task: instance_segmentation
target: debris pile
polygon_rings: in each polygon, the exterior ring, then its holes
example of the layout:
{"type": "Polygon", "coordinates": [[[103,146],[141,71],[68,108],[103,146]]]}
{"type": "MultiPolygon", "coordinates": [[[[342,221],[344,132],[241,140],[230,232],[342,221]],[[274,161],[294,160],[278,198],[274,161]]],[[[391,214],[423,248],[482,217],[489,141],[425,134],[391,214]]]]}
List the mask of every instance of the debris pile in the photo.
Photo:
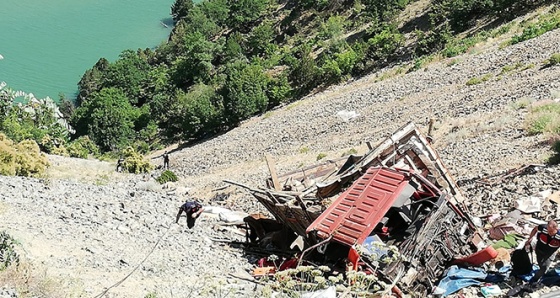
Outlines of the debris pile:
{"type": "MultiPolygon", "coordinates": [[[[447,296],[471,285],[480,285],[485,298],[503,291],[498,283],[509,281],[513,265],[511,255],[514,250],[524,245],[526,237],[535,226],[546,222],[533,218],[532,214],[538,213],[552,202],[558,203],[560,192],[547,191],[535,196],[516,200],[514,206],[503,206],[514,210],[506,214],[492,213],[473,216],[462,192],[430,143],[431,137],[426,137],[410,122],[374,148],[362,156],[352,155],[280,175],[276,174],[271,158],[267,157],[271,174],[264,188],[255,188],[231,181],[225,181],[247,189],[275,217],[270,219],[261,214],[248,216],[244,220],[250,250],[264,255],[253,275],[264,276],[287,270],[301,279],[302,273],[294,269],[303,264],[318,264],[328,268],[329,278],[342,273],[360,272],[379,281],[396,296],[403,296],[405,292],[420,298],[429,295],[447,296]]],[[[469,182],[489,187],[513,177],[538,170],[542,165],[529,165],[498,175],[474,179],[469,182]]],[[[522,280],[528,281],[535,272],[523,272],[522,280]]],[[[507,284],[511,291],[519,291],[515,284],[507,284]]],[[[558,274],[552,274],[551,279],[557,278],[558,274]]]]}

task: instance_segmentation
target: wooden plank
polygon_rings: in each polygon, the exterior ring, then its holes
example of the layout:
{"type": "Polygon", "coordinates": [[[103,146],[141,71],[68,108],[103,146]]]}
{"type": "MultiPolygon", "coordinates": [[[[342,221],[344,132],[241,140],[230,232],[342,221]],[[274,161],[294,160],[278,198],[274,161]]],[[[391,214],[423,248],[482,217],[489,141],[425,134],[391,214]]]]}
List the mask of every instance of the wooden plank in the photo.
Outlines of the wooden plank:
{"type": "Polygon", "coordinates": [[[267,154],[265,156],[273,184],[275,190],[279,191],[282,189],[281,188],[276,171],[274,162],[271,155],[267,154]]]}

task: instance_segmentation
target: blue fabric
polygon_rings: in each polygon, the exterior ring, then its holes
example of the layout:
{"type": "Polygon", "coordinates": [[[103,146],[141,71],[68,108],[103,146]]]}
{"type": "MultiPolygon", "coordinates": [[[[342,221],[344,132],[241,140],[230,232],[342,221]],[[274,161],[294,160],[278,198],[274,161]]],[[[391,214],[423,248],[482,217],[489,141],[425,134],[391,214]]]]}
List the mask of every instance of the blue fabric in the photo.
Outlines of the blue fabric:
{"type": "Polygon", "coordinates": [[[550,270],[542,277],[541,282],[542,283],[547,286],[556,285],[560,284],[560,268],[555,268],[554,270],[550,270]]]}
{"type": "Polygon", "coordinates": [[[518,275],[516,276],[524,281],[530,281],[533,276],[537,273],[539,269],[538,265],[533,265],[532,267],[532,271],[530,273],[523,275],[518,275]]]}
{"type": "Polygon", "coordinates": [[[468,287],[474,285],[480,285],[482,282],[479,280],[484,280],[487,276],[486,272],[482,269],[478,268],[474,269],[470,269],[460,268],[456,266],[451,266],[447,272],[446,276],[442,279],[438,285],[438,288],[444,290],[443,297],[447,296],[454,293],[463,288],[468,287]]]}
{"type": "Polygon", "coordinates": [[[509,266],[504,266],[499,269],[497,273],[492,273],[488,274],[484,281],[487,282],[491,283],[495,283],[502,282],[509,279],[512,268],[512,267],[508,265],[509,266]]]}

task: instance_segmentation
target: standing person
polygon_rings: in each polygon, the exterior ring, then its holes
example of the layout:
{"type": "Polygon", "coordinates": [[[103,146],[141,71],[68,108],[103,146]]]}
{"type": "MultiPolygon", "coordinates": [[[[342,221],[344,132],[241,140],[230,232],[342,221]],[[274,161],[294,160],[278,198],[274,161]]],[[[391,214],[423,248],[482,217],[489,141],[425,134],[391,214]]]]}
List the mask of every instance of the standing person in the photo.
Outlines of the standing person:
{"type": "Polygon", "coordinates": [[[196,219],[201,214],[204,209],[198,202],[194,201],[186,201],[179,209],[179,211],[176,217],[176,222],[177,224],[179,220],[182,213],[185,212],[187,217],[187,225],[190,230],[194,226],[196,219]]]}
{"type": "Polygon", "coordinates": [[[530,282],[538,282],[548,269],[551,264],[560,245],[560,232],[558,229],[558,224],[554,220],[550,220],[546,225],[540,225],[535,227],[530,234],[529,238],[524,247],[529,247],[532,239],[536,234],[537,238],[537,242],[535,250],[539,270],[531,280],[530,282]]]}
{"type": "Polygon", "coordinates": [[[169,155],[167,151],[165,151],[163,155],[162,154],[164,164],[163,166],[165,170],[169,169],[169,155]]]}

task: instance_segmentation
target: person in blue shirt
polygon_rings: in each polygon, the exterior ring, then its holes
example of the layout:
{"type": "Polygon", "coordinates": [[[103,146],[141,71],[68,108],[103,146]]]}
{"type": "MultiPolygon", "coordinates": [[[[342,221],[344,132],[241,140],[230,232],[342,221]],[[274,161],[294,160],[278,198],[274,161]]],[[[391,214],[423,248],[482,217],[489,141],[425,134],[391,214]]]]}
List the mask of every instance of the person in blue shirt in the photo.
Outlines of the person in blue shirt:
{"type": "Polygon", "coordinates": [[[187,221],[187,225],[189,229],[193,229],[191,228],[194,227],[195,223],[196,220],[203,211],[204,209],[201,204],[195,201],[187,201],[179,208],[179,212],[177,214],[176,218],[176,222],[177,224],[183,212],[186,213],[187,221]]]}
{"type": "Polygon", "coordinates": [[[560,232],[558,228],[558,224],[553,220],[551,220],[545,225],[540,225],[535,227],[532,231],[525,245],[526,247],[530,246],[532,238],[536,236],[537,242],[535,249],[539,270],[531,280],[531,282],[538,282],[548,269],[554,259],[556,252],[560,246],[560,232]]]}

